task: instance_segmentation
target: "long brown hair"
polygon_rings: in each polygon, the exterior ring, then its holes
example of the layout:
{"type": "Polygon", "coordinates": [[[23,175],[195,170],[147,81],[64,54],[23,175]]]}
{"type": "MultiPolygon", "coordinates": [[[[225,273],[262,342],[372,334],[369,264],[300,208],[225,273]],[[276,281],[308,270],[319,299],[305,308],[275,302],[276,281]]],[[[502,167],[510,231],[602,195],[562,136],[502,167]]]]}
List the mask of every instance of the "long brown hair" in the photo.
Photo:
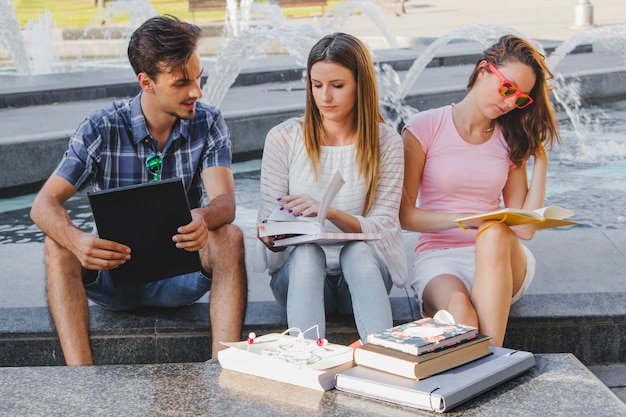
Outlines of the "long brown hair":
{"type": "Polygon", "coordinates": [[[484,61],[490,62],[497,67],[510,62],[519,62],[531,67],[536,77],[536,81],[529,95],[534,99],[534,103],[523,109],[515,109],[501,116],[497,120],[501,127],[509,148],[510,159],[518,167],[532,155],[539,155],[546,151],[546,147],[551,148],[555,142],[560,143],[556,113],[550,102],[549,94],[553,88],[547,82],[553,79],[553,75],[547,66],[543,55],[527,41],[514,35],[504,35],[496,43],[484,51],[469,79],[467,88],[468,92],[473,86],[481,70],[489,71],[488,67],[481,65],[484,61]]]}
{"type": "Polygon", "coordinates": [[[372,59],[366,46],[355,37],[344,33],[334,33],[324,37],[315,44],[311,50],[308,58],[307,69],[306,105],[303,126],[303,133],[305,145],[313,171],[317,177],[320,163],[321,149],[324,142],[322,123],[322,117],[315,103],[312,91],[311,69],[314,64],[321,61],[339,64],[352,72],[357,85],[356,109],[353,124],[356,134],[356,161],[359,173],[365,180],[366,195],[362,215],[366,215],[373,203],[376,193],[380,162],[379,133],[379,123],[384,121],[379,104],[375,71],[372,59]]]}

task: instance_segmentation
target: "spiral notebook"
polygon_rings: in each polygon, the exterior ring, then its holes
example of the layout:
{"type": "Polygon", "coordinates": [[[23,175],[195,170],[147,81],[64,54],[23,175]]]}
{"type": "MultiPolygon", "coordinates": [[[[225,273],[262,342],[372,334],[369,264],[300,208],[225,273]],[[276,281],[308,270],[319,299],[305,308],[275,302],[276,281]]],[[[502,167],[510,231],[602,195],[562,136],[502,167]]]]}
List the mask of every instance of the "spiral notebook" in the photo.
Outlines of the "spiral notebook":
{"type": "Polygon", "coordinates": [[[125,244],[131,248],[131,259],[124,264],[110,271],[114,287],[126,287],[155,281],[200,270],[200,261],[198,252],[190,252],[177,248],[171,237],[176,234],[177,228],[190,222],[191,215],[182,179],[175,178],[165,180],[88,193],[89,199],[98,233],[101,238],[125,244]]]}

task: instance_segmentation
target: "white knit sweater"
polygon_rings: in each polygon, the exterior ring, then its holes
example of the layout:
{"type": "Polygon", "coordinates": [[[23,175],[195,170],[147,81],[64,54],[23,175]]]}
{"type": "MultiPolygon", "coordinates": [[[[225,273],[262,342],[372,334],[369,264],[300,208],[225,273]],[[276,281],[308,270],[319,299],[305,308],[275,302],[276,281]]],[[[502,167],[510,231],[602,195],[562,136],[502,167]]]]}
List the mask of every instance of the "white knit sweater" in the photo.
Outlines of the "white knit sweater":
{"type": "MultiPolygon", "coordinates": [[[[404,169],[403,146],[400,136],[390,127],[384,124],[380,124],[380,149],[381,161],[377,192],[373,205],[366,216],[361,216],[365,195],[364,179],[359,176],[355,156],[356,150],[354,146],[323,146],[322,151],[319,183],[316,180],[307,155],[302,136],[301,119],[290,119],[271,129],[267,136],[264,148],[261,173],[260,204],[258,215],[258,222],[264,221],[278,204],[276,198],[287,195],[306,194],[319,200],[332,177],[338,169],[346,182],[330,205],[353,215],[358,219],[364,233],[381,233],[381,240],[368,242],[385,262],[395,285],[404,287],[407,276],[407,263],[398,216],[402,187],[404,169]]],[[[341,246],[323,246],[327,259],[327,273],[339,273],[338,256],[341,246]]],[[[270,273],[279,269],[285,261],[290,249],[277,253],[266,250],[268,268],[270,273]]],[[[325,226],[328,231],[339,230],[328,221],[325,226]]]]}

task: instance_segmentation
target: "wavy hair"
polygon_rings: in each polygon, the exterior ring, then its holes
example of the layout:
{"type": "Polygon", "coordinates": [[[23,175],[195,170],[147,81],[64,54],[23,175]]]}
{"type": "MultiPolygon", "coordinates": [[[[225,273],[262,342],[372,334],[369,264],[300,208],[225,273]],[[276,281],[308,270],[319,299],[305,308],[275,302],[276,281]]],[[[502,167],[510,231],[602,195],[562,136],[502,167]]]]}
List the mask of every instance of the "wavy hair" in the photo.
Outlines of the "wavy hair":
{"type": "Polygon", "coordinates": [[[319,172],[321,149],[324,141],[322,124],[323,119],[315,103],[312,90],[311,69],[318,62],[326,62],[338,64],[352,72],[357,86],[357,93],[353,124],[356,134],[356,161],[359,173],[364,178],[366,195],[362,215],[367,215],[374,201],[377,189],[377,179],[380,167],[380,128],[379,123],[385,121],[380,110],[375,71],[372,59],[366,46],[358,39],[351,35],[343,33],[334,33],[324,37],[313,46],[308,57],[306,83],[306,104],[303,125],[303,132],[304,142],[311,165],[317,178],[319,172]]]}
{"type": "Polygon", "coordinates": [[[201,36],[201,30],[198,26],[182,21],[172,15],[164,15],[148,19],[139,27],[131,35],[127,52],[131,66],[137,75],[142,72],[146,73],[153,81],[162,72],[181,74],[187,79],[186,64],[196,51],[198,42],[201,36]]]}
{"type": "Polygon", "coordinates": [[[555,143],[560,143],[557,117],[549,98],[552,87],[548,82],[554,78],[545,61],[545,57],[527,41],[514,35],[504,35],[496,43],[484,51],[469,79],[467,90],[471,90],[482,70],[489,72],[489,68],[482,65],[483,61],[489,62],[497,67],[512,62],[518,62],[529,66],[533,71],[537,79],[529,94],[535,102],[523,109],[515,109],[501,116],[497,120],[501,127],[509,148],[510,159],[518,167],[532,155],[540,155],[546,151],[546,147],[551,148],[555,143]]]}

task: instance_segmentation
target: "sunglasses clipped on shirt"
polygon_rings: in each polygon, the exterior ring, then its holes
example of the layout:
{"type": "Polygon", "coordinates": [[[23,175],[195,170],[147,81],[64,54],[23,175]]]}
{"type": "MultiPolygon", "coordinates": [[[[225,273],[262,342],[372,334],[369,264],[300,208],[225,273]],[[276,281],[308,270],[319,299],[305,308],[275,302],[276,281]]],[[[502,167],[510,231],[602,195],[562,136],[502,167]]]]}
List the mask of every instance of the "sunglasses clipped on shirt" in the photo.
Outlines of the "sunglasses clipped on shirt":
{"type": "Polygon", "coordinates": [[[151,153],[147,158],[145,162],[146,167],[149,173],[153,175],[153,181],[160,181],[161,177],[162,163],[162,157],[160,153],[151,153]]]}
{"type": "Polygon", "coordinates": [[[534,101],[528,94],[522,93],[518,87],[512,82],[505,78],[503,74],[490,62],[487,62],[490,71],[498,77],[501,81],[498,91],[504,98],[508,98],[515,95],[515,107],[520,109],[528,106],[534,102],[534,101]]]}

